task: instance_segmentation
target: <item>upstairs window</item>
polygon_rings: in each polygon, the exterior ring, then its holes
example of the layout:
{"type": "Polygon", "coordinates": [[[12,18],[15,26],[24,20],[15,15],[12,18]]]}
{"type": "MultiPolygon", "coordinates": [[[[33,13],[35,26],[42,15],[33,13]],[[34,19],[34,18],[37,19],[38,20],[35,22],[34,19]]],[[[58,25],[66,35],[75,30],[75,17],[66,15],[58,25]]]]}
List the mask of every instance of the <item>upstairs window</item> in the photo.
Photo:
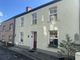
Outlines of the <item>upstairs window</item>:
{"type": "Polygon", "coordinates": [[[49,8],[50,12],[50,22],[53,21],[57,21],[57,7],[56,6],[54,7],[49,8]]]}
{"type": "Polygon", "coordinates": [[[3,31],[5,31],[5,26],[6,28],[5,24],[3,27],[3,31]]]}
{"type": "Polygon", "coordinates": [[[13,23],[11,23],[9,27],[9,30],[12,30],[13,28],[13,23]]]}
{"type": "Polygon", "coordinates": [[[32,24],[37,24],[37,13],[33,13],[32,16],[32,24]]]}
{"type": "Polygon", "coordinates": [[[24,25],[24,17],[21,17],[21,27],[25,26],[24,25]]]}

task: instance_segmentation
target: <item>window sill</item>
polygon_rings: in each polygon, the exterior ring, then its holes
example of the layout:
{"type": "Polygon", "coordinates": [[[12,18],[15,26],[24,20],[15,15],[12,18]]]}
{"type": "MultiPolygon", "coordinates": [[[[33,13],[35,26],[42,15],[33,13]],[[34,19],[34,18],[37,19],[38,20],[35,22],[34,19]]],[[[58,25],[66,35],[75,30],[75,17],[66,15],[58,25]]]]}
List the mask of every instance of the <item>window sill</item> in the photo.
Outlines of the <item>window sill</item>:
{"type": "Polygon", "coordinates": [[[49,43],[48,48],[58,48],[58,46],[56,46],[52,45],[52,47],[49,43]]]}
{"type": "Polygon", "coordinates": [[[57,47],[47,46],[49,47],[47,48],[59,48],[57,47]]]}
{"type": "Polygon", "coordinates": [[[32,26],[36,26],[38,24],[31,24],[32,26]]]}

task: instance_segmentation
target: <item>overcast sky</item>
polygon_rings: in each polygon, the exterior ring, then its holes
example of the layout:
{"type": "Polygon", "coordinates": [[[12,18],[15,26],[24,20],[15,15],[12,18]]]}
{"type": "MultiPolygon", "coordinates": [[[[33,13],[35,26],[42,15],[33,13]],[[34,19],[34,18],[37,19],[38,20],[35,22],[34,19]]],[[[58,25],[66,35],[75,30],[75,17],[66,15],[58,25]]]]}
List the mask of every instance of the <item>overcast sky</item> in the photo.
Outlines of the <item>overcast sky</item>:
{"type": "Polygon", "coordinates": [[[50,1],[53,1],[51,0],[0,0],[0,22],[4,20],[6,20],[12,17],[13,16],[14,16],[21,13],[25,11],[25,9],[27,6],[31,6],[33,8],[37,7],[50,1]]]}

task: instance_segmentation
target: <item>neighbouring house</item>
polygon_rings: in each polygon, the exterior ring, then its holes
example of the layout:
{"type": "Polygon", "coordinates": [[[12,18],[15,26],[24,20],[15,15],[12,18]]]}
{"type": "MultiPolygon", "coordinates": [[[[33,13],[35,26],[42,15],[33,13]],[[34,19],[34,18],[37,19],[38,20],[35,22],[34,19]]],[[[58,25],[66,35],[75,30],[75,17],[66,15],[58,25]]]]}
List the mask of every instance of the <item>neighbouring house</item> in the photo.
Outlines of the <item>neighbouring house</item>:
{"type": "Polygon", "coordinates": [[[0,24],[0,41],[2,41],[2,28],[0,24]]]}
{"type": "Polygon", "coordinates": [[[2,38],[1,37],[2,42],[4,42],[7,46],[7,42],[8,43],[13,45],[14,43],[14,39],[15,27],[15,22],[14,18],[10,18],[9,20],[4,21],[1,23],[1,27],[2,31],[1,30],[2,36],[1,34],[2,38]]]}
{"type": "Polygon", "coordinates": [[[79,9],[79,0],[55,0],[50,2],[45,4],[33,9],[28,11],[21,14],[17,15],[15,21],[16,19],[15,26],[16,26],[15,29],[15,44],[18,45],[26,46],[30,48],[31,49],[36,49],[34,50],[39,49],[53,52],[57,52],[59,49],[58,50],[59,46],[59,43],[63,40],[65,40],[65,35],[68,34],[69,34],[72,40],[76,42],[74,43],[76,43],[80,44],[80,38],[79,40],[80,32],[80,23],[79,12],[80,14],[79,9]]]}

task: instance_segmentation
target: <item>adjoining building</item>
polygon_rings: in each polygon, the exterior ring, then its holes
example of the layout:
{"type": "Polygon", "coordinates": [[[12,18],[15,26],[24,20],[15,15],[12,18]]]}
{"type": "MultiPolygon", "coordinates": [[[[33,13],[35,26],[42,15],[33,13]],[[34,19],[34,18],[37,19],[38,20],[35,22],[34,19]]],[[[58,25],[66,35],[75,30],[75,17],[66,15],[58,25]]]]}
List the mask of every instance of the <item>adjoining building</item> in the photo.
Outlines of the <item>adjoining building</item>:
{"type": "Polygon", "coordinates": [[[12,45],[14,44],[14,39],[15,27],[15,22],[14,18],[11,18],[11,19],[4,21],[1,23],[1,36],[0,34],[1,38],[2,42],[4,42],[7,46],[8,43],[12,45]]]}
{"type": "Polygon", "coordinates": [[[18,45],[26,46],[30,48],[31,49],[39,49],[49,51],[56,52],[60,49],[58,49],[59,47],[59,43],[63,40],[65,40],[65,38],[66,34],[70,34],[69,35],[73,41],[77,42],[75,43],[80,43],[80,38],[79,40],[80,32],[80,28],[79,13],[79,0],[56,0],[52,1],[48,3],[33,9],[23,13],[19,15],[17,15],[15,21],[16,19],[15,26],[16,24],[15,31],[15,44],[18,45]]]}
{"type": "Polygon", "coordinates": [[[2,26],[0,24],[0,41],[2,41],[2,26]]]}

